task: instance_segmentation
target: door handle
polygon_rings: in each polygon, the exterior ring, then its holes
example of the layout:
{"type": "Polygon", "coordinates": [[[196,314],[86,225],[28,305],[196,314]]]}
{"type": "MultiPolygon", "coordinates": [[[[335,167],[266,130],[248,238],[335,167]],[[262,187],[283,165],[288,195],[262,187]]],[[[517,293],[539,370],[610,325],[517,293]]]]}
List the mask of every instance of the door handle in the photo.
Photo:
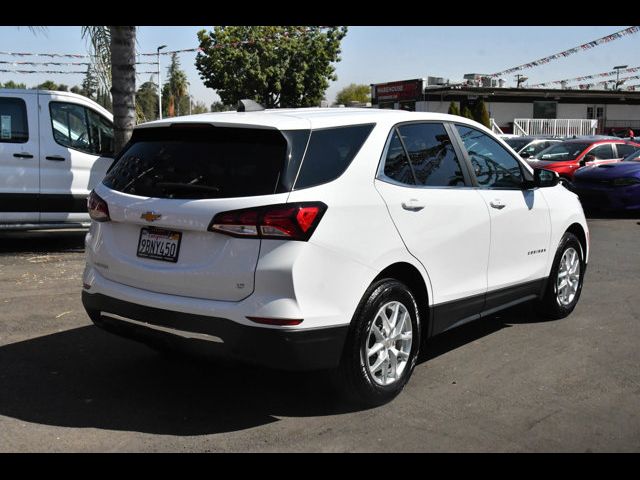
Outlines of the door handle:
{"type": "Polygon", "coordinates": [[[33,155],[25,152],[26,153],[14,153],[13,156],[17,158],[26,158],[26,159],[35,157],[33,155]]]}
{"type": "Polygon", "coordinates": [[[403,209],[411,211],[418,211],[422,210],[425,206],[424,204],[420,204],[417,200],[413,199],[406,202],[402,202],[401,205],[403,209]]]}
{"type": "Polygon", "coordinates": [[[505,203],[504,205],[500,200],[496,199],[490,202],[490,206],[493,208],[497,209],[501,209],[505,207],[505,203]]]}
{"type": "Polygon", "coordinates": [[[46,160],[55,161],[64,161],[66,160],[64,157],[56,155],[52,156],[45,156],[46,160]]]}

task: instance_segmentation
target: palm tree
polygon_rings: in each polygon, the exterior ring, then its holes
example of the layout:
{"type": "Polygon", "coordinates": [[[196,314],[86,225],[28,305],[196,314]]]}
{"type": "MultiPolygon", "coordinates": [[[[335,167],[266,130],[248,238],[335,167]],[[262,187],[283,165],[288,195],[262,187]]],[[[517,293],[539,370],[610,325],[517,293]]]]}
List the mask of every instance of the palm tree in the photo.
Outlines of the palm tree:
{"type": "Polygon", "coordinates": [[[135,69],[136,54],[135,50],[136,38],[136,26],[83,26],[82,31],[82,37],[90,39],[93,49],[96,69],[99,73],[99,77],[105,88],[110,90],[113,104],[114,124],[114,146],[115,152],[120,151],[129,140],[136,120],[135,85],[136,84],[135,69]]]}

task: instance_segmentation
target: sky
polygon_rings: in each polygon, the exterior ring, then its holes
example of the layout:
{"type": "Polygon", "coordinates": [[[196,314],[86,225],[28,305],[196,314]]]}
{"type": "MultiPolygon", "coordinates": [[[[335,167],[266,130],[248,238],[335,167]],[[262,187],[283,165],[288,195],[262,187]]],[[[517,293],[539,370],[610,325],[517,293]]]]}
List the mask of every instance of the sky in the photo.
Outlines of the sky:
{"type": "MultiPolygon", "coordinates": [[[[588,42],[623,29],[628,26],[577,26],[533,27],[529,26],[431,27],[358,26],[351,27],[342,42],[341,61],[336,64],[337,81],[331,83],[326,93],[327,101],[333,102],[338,91],[351,83],[367,84],[434,76],[457,81],[467,73],[492,73],[520,65],[588,42]]],[[[617,65],[640,66],[640,33],[636,33],[543,65],[518,72],[527,76],[530,84],[588,75],[608,71],[617,65]]],[[[81,37],[81,27],[49,27],[43,32],[34,33],[26,27],[1,26],[0,31],[0,52],[62,53],[87,54],[88,45],[81,37]]],[[[167,44],[167,51],[198,47],[197,32],[202,29],[212,29],[205,26],[140,26],[137,32],[138,52],[155,52],[158,46],[167,44]]],[[[187,75],[194,101],[203,101],[208,105],[219,99],[213,90],[205,87],[195,66],[195,52],[180,54],[181,66],[187,75]]],[[[80,74],[21,74],[0,72],[0,82],[12,80],[34,86],[48,79],[71,86],[80,84],[84,76],[80,74]]],[[[84,67],[19,67],[0,64],[0,69],[21,69],[84,70],[84,67]]],[[[47,61],[46,57],[15,57],[0,54],[0,61],[47,61]]],[[[162,56],[161,61],[162,75],[164,79],[170,56],[162,56]]],[[[515,73],[504,77],[508,86],[515,86],[515,73]]],[[[155,65],[138,65],[139,71],[155,71],[155,65]]],[[[150,74],[138,75],[139,85],[150,78],[150,74]]],[[[59,58],[48,61],[79,61],[59,58]]],[[[143,57],[147,61],[154,61],[156,57],[143,57]]],[[[627,84],[640,83],[637,79],[627,84]]]]}

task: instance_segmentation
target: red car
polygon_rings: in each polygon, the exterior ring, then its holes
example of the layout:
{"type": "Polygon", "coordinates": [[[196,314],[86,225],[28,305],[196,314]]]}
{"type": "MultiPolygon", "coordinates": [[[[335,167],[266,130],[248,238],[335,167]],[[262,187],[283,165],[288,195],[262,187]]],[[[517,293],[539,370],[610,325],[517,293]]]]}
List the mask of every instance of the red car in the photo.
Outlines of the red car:
{"type": "Polygon", "coordinates": [[[555,171],[563,178],[571,182],[575,171],[580,167],[620,161],[635,150],[640,147],[640,143],[623,140],[582,137],[565,141],[553,145],[527,160],[530,166],[555,171]]]}

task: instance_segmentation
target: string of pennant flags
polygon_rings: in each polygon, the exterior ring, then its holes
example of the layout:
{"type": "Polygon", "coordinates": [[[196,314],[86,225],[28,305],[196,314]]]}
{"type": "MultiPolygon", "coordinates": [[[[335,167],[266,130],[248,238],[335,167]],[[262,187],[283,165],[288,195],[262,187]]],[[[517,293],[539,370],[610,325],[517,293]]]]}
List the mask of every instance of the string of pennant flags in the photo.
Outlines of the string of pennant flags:
{"type": "MultiPolygon", "coordinates": [[[[586,89],[592,86],[604,83],[604,82],[600,81],[602,82],[596,82],[581,84],[578,85],[578,88],[582,89],[586,89]]],[[[623,81],[635,79],[640,79],[640,75],[636,75],[634,76],[630,76],[618,79],[621,81],[623,81]]]]}
{"type": "MultiPolygon", "coordinates": [[[[580,81],[591,79],[600,78],[617,75],[618,71],[615,70],[607,72],[584,76],[561,80],[553,81],[531,85],[528,86],[532,88],[543,87],[553,85],[558,85],[564,82],[569,83],[569,82],[580,81]]],[[[636,67],[632,67],[625,69],[620,69],[619,72],[622,73],[632,73],[640,71],[640,66],[636,67]]]]}
{"type": "Polygon", "coordinates": [[[640,31],[640,26],[633,26],[614,33],[558,53],[524,64],[499,72],[487,76],[493,78],[503,76],[521,70],[536,67],[567,56],[596,47],[604,43],[607,43],[618,39],[624,36],[634,34],[640,31]]]}
{"type": "MultiPolygon", "coordinates": [[[[76,71],[48,70],[28,70],[0,69],[0,73],[8,73],[31,74],[39,74],[43,73],[52,74],[86,74],[86,70],[76,71]]],[[[147,74],[157,74],[157,71],[147,71],[143,72],[136,72],[136,75],[147,74]]]]}

